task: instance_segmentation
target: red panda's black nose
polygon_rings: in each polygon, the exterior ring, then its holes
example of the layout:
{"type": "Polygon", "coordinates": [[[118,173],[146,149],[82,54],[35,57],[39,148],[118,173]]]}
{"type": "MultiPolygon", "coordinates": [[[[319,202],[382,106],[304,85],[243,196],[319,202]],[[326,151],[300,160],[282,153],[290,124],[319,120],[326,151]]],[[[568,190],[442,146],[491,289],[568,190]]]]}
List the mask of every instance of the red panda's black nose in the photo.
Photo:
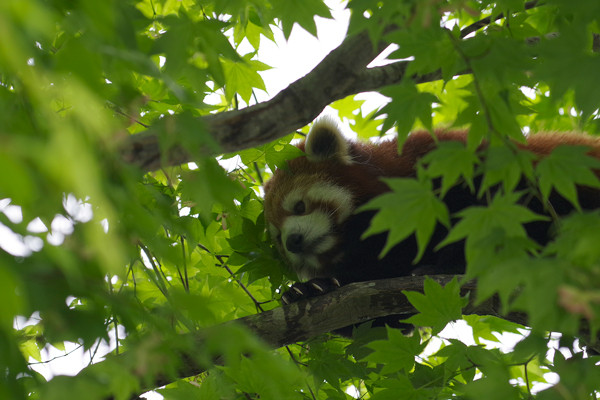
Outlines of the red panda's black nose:
{"type": "Polygon", "coordinates": [[[286,246],[287,250],[293,253],[301,253],[303,250],[303,235],[301,234],[292,234],[287,237],[286,242],[286,246]]]}

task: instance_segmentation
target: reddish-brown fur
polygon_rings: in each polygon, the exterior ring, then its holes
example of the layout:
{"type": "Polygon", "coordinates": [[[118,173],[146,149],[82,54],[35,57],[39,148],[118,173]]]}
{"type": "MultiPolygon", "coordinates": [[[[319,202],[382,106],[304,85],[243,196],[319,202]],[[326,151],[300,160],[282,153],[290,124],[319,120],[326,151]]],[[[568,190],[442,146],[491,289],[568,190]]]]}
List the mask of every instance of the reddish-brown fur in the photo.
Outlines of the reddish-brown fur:
{"type": "MultiPolygon", "coordinates": [[[[308,188],[316,182],[325,181],[345,188],[352,193],[353,208],[357,207],[390,189],[379,179],[383,177],[415,177],[415,167],[419,159],[436,147],[436,141],[453,141],[466,142],[467,132],[463,130],[436,132],[436,140],[429,132],[415,132],[408,137],[403,146],[402,152],[398,155],[396,139],[377,144],[357,142],[349,143],[350,162],[345,162],[340,158],[314,162],[304,156],[289,161],[287,169],[278,170],[265,186],[265,218],[277,228],[292,213],[283,209],[281,205],[286,194],[299,188],[308,188]]],[[[339,227],[340,247],[347,250],[347,257],[339,261],[329,261],[316,276],[321,278],[334,277],[345,283],[364,280],[406,275],[418,267],[411,264],[416,254],[416,242],[410,238],[399,244],[383,260],[377,258],[385,240],[385,234],[362,240],[361,235],[368,226],[372,213],[363,212],[352,216],[339,227]]],[[[577,145],[590,147],[589,154],[600,159],[600,138],[575,133],[547,134],[532,135],[526,144],[517,144],[520,148],[529,150],[543,158],[559,145],[577,145]]],[[[443,239],[447,232],[445,227],[439,226],[432,237],[432,241],[421,261],[427,267],[454,263],[455,271],[443,270],[435,272],[461,272],[464,268],[464,256],[461,243],[449,250],[434,250],[435,245],[443,239]]],[[[443,198],[452,214],[469,205],[482,205],[485,200],[479,198],[467,188],[456,187],[443,198]]],[[[550,221],[530,223],[526,228],[533,239],[543,244],[549,240],[550,221]]],[[[581,204],[585,208],[600,208],[600,193],[596,190],[579,191],[588,198],[581,204]]],[[[564,215],[572,211],[573,206],[554,193],[550,200],[559,215],[564,215]]],[[[539,202],[527,204],[535,213],[546,213],[545,207],[539,202]]],[[[334,259],[327,253],[323,255],[328,261],[334,259]]],[[[304,142],[297,146],[304,151],[304,142]]],[[[331,254],[339,252],[336,248],[331,254]]]]}
{"type": "MultiPolygon", "coordinates": [[[[281,221],[285,216],[285,212],[276,205],[282,201],[282,197],[298,184],[307,184],[319,179],[332,179],[348,188],[356,195],[356,205],[363,204],[372,198],[389,190],[379,177],[401,177],[414,176],[416,162],[436,146],[436,141],[429,132],[418,131],[411,134],[404,143],[401,154],[397,150],[397,141],[393,139],[377,144],[361,142],[352,142],[350,150],[354,162],[349,165],[342,165],[334,161],[311,162],[305,156],[288,161],[288,170],[278,171],[265,186],[265,192],[271,193],[265,200],[266,218],[271,221],[281,221]],[[306,175],[296,182],[292,177],[296,171],[306,175]]],[[[559,145],[578,145],[591,147],[589,154],[600,159],[600,138],[574,133],[541,133],[530,136],[526,145],[520,143],[519,147],[530,150],[537,155],[546,156],[559,145]]],[[[436,131],[436,138],[440,141],[454,141],[465,142],[468,132],[464,130],[436,131]]],[[[297,146],[304,151],[304,141],[297,146]]]]}

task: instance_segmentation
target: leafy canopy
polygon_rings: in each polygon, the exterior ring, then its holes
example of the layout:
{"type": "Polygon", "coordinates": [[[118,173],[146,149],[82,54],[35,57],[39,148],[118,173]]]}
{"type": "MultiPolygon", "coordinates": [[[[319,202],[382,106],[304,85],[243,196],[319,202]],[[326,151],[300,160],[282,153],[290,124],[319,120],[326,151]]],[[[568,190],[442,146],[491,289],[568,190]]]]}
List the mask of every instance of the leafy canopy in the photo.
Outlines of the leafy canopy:
{"type": "MultiPolygon", "coordinates": [[[[407,320],[420,328],[410,337],[392,329],[357,327],[353,340],[327,335],[283,349],[268,349],[255,335],[225,322],[280,306],[277,299],[292,279],[269,243],[262,212],[261,186],[273,169],[300,152],[291,144],[294,133],[265,145],[213,158],[222,151],[201,118],[256,103],[256,93],[267,88],[261,73],[269,67],[258,51],[281,30],[287,39],[295,28],[317,34],[316,18],[332,18],[324,1],[273,1],[121,0],[89,1],[3,0],[0,4],[0,225],[3,238],[0,256],[0,399],[110,398],[127,399],[159,384],[163,398],[347,399],[351,396],[369,399],[413,398],[526,399],[593,398],[598,397],[598,357],[584,356],[572,338],[587,330],[595,338],[600,326],[599,213],[580,209],[575,190],[576,185],[600,186],[591,170],[599,165],[581,148],[559,148],[539,163],[513,146],[528,132],[570,130],[598,134],[600,1],[446,0],[432,2],[351,0],[348,36],[367,31],[372,43],[399,44],[390,57],[410,62],[396,83],[376,89],[390,101],[376,111],[361,110],[364,101],[350,96],[331,105],[362,139],[392,129],[403,140],[411,130],[439,127],[469,127],[468,146],[445,143],[420,161],[417,180],[388,179],[392,191],[364,206],[378,211],[367,234],[389,231],[384,253],[395,243],[415,234],[421,255],[437,223],[450,228],[444,243],[463,240],[468,261],[467,278],[478,281],[477,302],[498,294],[504,312],[527,313],[529,328],[493,316],[464,316],[462,341],[448,336],[443,327],[460,316],[464,302],[457,279],[445,287],[428,280],[423,292],[405,291],[418,313],[407,320]],[[572,216],[554,219],[556,239],[543,249],[524,234],[523,224],[543,217],[524,208],[521,201],[535,195],[545,201],[554,190],[578,208],[572,216]],[[179,147],[188,151],[192,162],[147,172],[123,160],[119,145],[129,136],[145,138],[148,130],[157,133],[162,166],[179,147]],[[95,363],[107,344],[115,354],[72,377],[60,376],[48,380],[35,369],[49,361],[49,349],[64,354],[73,344],[90,353],[95,363]],[[491,201],[453,215],[442,200],[454,184],[474,188],[474,179],[481,181],[477,195],[491,201]],[[475,152],[482,139],[491,143],[483,163],[475,152]],[[498,350],[508,332],[518,337],[515,347],[498,350]],[[198,375],[184,379],[178,373],[192,362],[198,375]],[[530,181],[526,190],[514,192],[522,175],[530,181]],[[201,351],[189,334],[202,335],[201,351]],[[562,347],[547,358],[548,346],[562,347]],[[563,333],[559,341],[550,331],[563,333]]],[[[315,90],[307,90],[290,120],[301,120],[315,90]]]]}

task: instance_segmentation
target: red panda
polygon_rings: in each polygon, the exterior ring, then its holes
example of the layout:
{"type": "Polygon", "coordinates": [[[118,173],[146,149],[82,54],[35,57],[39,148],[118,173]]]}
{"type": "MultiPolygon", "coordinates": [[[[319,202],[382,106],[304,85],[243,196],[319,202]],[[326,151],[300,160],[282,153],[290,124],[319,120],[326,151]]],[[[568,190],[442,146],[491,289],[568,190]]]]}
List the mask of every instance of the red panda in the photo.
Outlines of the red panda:
{"type": "MultiPolygon", "coordinates": [[[[428,247],[416,266],[412,263],[417,253],[416,238],[411,237],[398,244],[382,259],[377,258],[385,242],[385,233],[361,239],[363,233],[368,227],[374,212],[356,212],[357,208],[373,198],[389,190],[382,177],[415,177],[417,161],[436,147],[436,139],[428,132],[415,132],[408,136],[399,155],[396,140],[385,141],[379,144],[346,141],[335,121],[325,118],[315,122],[305,141],[297,145],[306,155],[288,161],[288,168],[278,169],[265,185],[265,217],[270,234],[277,248],[291,269],[295,271],[300,280],[313,282],[312,288],[301,284],[283,296],[283,302],[293,301],[298,292],[303,297],[308,289],[322,291],[324,282],[332,282],[336,285],[353,282],[410,275],[414,273],[463,273],[465,266],[463,243],[455,243],[436,251],[435,246],[447,235],[447,229],[440,224],[435,230],[428,247]]],[[[530,137],[527,143],[521,147],[541,156],[547,155],[556,147],[561,144],[590,146],[590,155],[600,159],[600,139],[585,135],[573,134],[537,134],[530,137]]],[[[455,185],[443,198],[451,214],[471,205],[485,204],[485,199],[479,197],[465,185],[455,185]]],[[[541,244],[549,242],[550,221],[538,221],[525,227],[529,235],[541,244]]],[[[467,130],[436,132],[437,141],[457,141],[465,143],[467,139],[467,130]]],[[[573,210],[572,205],[556,193],[549,198],[557,215],[563,215],[573,210]]],[[[592,190],[592,196],[580,201],[583,208],[600,208],[600,194],[592,190]]],[[[538,214],[548,213],[540,202],[535,200],[526,205],[538,214]]]]}

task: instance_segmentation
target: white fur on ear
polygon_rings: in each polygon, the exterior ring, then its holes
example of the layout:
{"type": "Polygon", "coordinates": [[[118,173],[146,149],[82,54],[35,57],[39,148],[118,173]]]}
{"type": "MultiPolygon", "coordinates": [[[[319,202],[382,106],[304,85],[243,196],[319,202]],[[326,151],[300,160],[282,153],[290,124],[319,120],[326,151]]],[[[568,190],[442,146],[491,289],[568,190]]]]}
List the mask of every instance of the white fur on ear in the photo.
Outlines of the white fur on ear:
{"type": "Polygon", "coordinates": [[[337,161],[344,164],[350,164],[351,162],[349,143],[344,137],[336,121],[328,117],[323,117],[316,121],[311,128],[306,139],[305,150],[307,156],[310,161],[324,161],[328,160],[337,161]]]}

